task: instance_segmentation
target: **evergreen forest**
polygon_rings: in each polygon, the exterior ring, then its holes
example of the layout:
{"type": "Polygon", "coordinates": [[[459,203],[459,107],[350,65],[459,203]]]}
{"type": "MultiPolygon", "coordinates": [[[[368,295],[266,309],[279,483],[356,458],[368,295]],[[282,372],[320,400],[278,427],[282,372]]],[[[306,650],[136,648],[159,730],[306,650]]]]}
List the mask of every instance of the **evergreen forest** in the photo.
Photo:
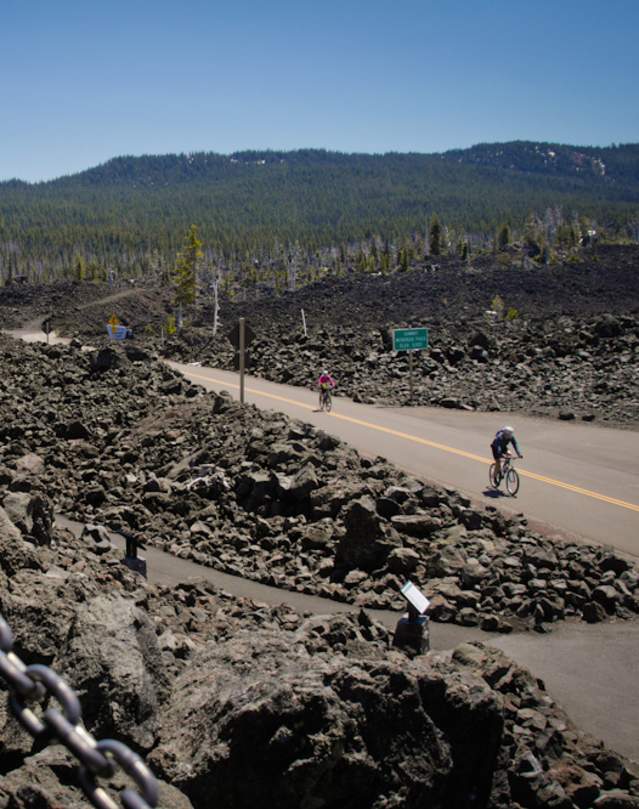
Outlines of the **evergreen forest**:
{"type": "Polygon", "coordinates": [[[543,222],[550,210],[555,221],[575,224],[587,222],[616,239],[637,239],[639,232],[639,144],[594,148],[527,142],[480,145],[438,154],[346,154],[321,150],[239,152],[231,155],[205,153],[117,158],[77,174],[33,185],[16,179],[0,183],[0,275],[3,280],[19,275],[38,282],[63,277],[94,277],[104,281],[110,275],[167,274],[173,267],[185,233],[196,223],[209,264],[224,267],[296,258],[325,264],[347,260],[355,245],[377,243],[398,253],[404,244],[425,241],[434,215],[442,225],[442,239],[449,250],[475,250],[488,248],[504,225],[515,239],[535,222],[543,222]]]}

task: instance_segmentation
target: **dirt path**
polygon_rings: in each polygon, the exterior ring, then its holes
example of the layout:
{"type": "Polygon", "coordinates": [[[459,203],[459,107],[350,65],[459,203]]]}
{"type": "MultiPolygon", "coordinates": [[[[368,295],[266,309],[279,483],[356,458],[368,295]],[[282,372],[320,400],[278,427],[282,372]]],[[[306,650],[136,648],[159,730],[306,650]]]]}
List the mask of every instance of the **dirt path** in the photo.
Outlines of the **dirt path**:
{"type": "Polygon", "coordinates": [[[140,293],[144,291],[142,288],[136,287],[124,290],[94,301],[80,305],[77,309],[82,310],[112,302],[140,293]]]}

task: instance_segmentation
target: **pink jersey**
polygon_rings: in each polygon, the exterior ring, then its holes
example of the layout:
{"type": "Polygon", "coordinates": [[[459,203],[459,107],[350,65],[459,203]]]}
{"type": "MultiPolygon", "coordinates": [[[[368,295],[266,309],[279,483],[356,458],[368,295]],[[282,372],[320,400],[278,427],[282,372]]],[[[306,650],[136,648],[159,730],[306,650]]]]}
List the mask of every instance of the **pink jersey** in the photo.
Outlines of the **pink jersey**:
{"type": "Polygon", "coordinates": [[[318,386],[323,386],[327,385],[333,388],[337,385],[333,377],[329,374],[321,374],[318,380],[318,386]]]}

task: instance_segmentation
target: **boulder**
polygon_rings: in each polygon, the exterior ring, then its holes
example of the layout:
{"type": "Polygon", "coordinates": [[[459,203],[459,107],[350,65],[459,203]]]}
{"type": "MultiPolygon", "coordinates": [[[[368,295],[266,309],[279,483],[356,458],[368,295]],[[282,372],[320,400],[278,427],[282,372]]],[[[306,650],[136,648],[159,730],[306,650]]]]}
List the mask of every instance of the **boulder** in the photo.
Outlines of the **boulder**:
{"type": "Polygon", "coordinates": [[[404,577],[408,576],[414,572],[421,562],[421,558],[417,552],[409,548],[394,548],[387,557],[386,564],[391,573],[404,577]]]}
{"type": "Polygon", "coordinates": [[[47,545],[51,543],[51,535],[53,523],[53,513],[51,505],[45,496],[38,494],[33,495],[21,492],[9,492],[4,499],[4,508],[8,517],[25,535],[30,537],[41,545],[47,545]]]}
{"type": "MultiPolygon", "coordinates": [[[[63,807],[70,809],[82,809],[89,805],[86,796],[77,784],[79,765],[77,760],[61,744],[47,747],[35,755],[29,756],[20,767],[13,769],[0,779],[0,806],[15,809],[32,809],[36,806],[40,809],[59,809],[63,807]]],[[[187,797],[174,787],[164,782],[159,782],[159,806],[169,806],[173,809],[193,809],[193,805],[187,797]]],[[[99,783],[106,788],[106,793],[114,797],[131,787],[131,783],[123,771],[118,769],[113,777],[99,783]]]]}
{"type": "Polygon", "coordinates": [[[463,550],[452,545],[446,545],[437,549],[427,560],[427,567],[429,575],[433,577],[442,578],[460,573],[466,565],[468,560],[466,555],[463,550]]]}
{"type": "Polygon", "coordinates": [[[96,354],[92,355],[91,364],[93,371],[99,373],[103,373],[117,367],[121,362],[121,356],[116,350],[111,347],[106,347],[99,350],[96,354]]]}
{"type": "Polygon", "coordinates": [[[301,539],[301,546],[304,551],[329,549],[333,545],[334,527],[333,522],[329,519],[325,519],[310,525],[305,529],[301,539]]]}
{"type": "Polygon", "coordinates": [[[401,533],[418,538],[426,538],[430,536],[441,527],[441,520],[433,517],[427,514],[413,514],[411,515],[396,515],[391,518],[391,523],[393,527],[401,533]]]}
{"type": "Polygon", "coordinates": [[[117,737],[142,750],[148,750],[153,746],[157,727],[159,706],[168,684],[154,626],[148,616],[129,599],[117,594],[97,596],[78,606],[75,619],[70,630],[66,650],[61,662],[61,672],[77,690],[83,694],[83,715],[88,728],[98,737],[117,737]]]}
{"type": "Polygon", "coordinates": [[[593,601],[599,604],[605,609],[608,614],[614,614],[620,599],[619,592],[613,587],[609,585],[602,585],[595,588],[592,592],[592,597],[593,601]]]}
{"type": "Polygon", "coordinates": [[[470,795],[476,795],[483,806],[490,790],[491,771],[501,733],[501,713],[494,695],[478,678],[467,680],[422,664],[416,669],[400,654],[395,661],[357,659],[350,664],[342,658],[315,653],[311,658],[300,634],[295,642],[265,629],[259,634],[240,632],[230,639],[208,644],[185,673],[177,679],[163,711],[159,745],[150,756],[157,773],[190,796],[196,805],[223,805],[229,809],[260,805],[265,793],[279,809],[297,809],[301,806],[402,806],[412,809],[425,805],[455,807],[469,806],[470,795]],[[386,743],[390,732],[394,742],[386,743]]]}
{"type": "Polygon", "coordinates": [[[23,474],[28,474],[39,475],[44,471],[45,465],[43,458],[35,453],[27,453],[27,454],[17,459],[15,463],[18,473],[23,474]]]}
{"type": "Polygon", "coordinates": [[[393,545],[399,545],[398,540],[390,544],[386,533],[382,530],[381,521],[376,510],[375,502],[370,496],[366,495],[346,505],[342,515],[345,527],[345,534],[340,538],[336,553],[336,565],[351,568],[357,568],[368,571],[380,567],[384,562],[393,545]]]}
{"type": "Polygon", "coordinates": [[[5,509],[0,507],[0,569],[7,575],[13,578],[21,569],[38,570],[42,569],[42,562],[37,549],[33,544],[25,541],[20,531],[12,521],[5,509]]]}

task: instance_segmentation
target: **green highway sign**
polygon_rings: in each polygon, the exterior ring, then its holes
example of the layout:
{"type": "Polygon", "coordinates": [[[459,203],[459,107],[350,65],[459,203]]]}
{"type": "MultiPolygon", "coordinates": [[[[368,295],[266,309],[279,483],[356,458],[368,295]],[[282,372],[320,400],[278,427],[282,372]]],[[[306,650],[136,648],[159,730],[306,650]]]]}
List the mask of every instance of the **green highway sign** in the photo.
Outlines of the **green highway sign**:
{"type": "Polygon", "coordinates": [[[393,329],[393,350],[397,352],[402,351],[411,351],[424,349],[428,347],[428,329],[424,327],[417,328],[393,329]]]}

